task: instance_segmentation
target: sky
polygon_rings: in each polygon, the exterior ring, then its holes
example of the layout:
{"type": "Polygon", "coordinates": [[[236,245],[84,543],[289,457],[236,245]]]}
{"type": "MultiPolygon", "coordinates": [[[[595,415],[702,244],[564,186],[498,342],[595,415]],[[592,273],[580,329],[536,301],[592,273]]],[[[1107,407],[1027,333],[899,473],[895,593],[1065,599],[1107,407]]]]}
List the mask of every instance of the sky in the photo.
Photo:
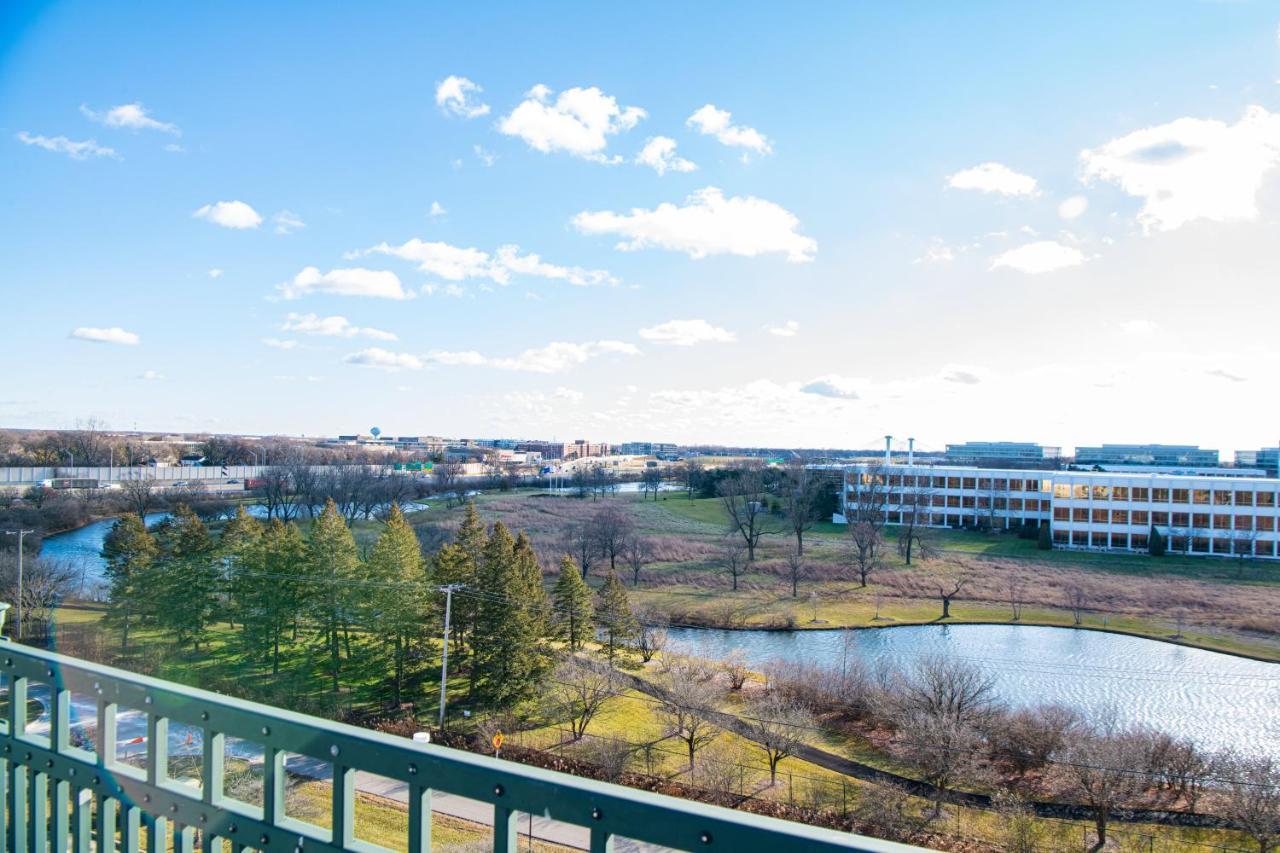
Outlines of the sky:
{"type": "Polygon", "coordinates": [[[384,434],[657,441],[803,447],[876,447],[888,433],[928,450],[961,440],[1031,440],[1068,448],[1103,442],[1189,443],[1226,450],[1275,446],[1280,195],[1280,2],[679,4],[13,3],[0,7],[0,427],[69,428],[89,419],[120,429],[333,435],[380,427],[384,434]]]}

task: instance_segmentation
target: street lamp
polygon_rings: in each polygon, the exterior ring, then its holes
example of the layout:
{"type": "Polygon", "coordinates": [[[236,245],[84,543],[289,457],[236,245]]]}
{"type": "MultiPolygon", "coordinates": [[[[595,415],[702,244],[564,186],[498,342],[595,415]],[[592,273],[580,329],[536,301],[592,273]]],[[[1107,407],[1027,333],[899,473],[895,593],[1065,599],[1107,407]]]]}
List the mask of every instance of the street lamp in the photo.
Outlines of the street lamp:
{"type": "Polygon", "coordinates": [[[22,627],[24,607],[23,601],[24,595],[24,580],[23,541],[25,536],[35,531],[18,529],[5,531],[6,535],[13,535],[17,537],[18,541],[17,570],[17,596],[15,614],[14,639],[20,639],[22,627]]]}

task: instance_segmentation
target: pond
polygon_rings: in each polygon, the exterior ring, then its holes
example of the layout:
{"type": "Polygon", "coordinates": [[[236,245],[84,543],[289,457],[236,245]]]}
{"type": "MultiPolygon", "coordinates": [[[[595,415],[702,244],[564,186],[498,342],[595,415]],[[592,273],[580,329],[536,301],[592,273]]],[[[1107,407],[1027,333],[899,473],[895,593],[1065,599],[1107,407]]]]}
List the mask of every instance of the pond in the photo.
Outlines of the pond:
{"type": "Polygon", "coordinates": [[[719,660],[739,647],[755,668],[775,660],[838,668],[852,658],[902,671],[933,655],[966,661],[990,676],[1000,697],[1014,707],[1056,703],[1071,707],[1094,719],[1111,713],[1123,724],[1140,724],[1194,740],[1208,749],[1234,748],[1280,755],[1280,665],[1130,636],[1067,628],[1005,625],[930,625],[867,630],[743,631],[679,628],[669,629],[669,649],[700,657],[719,660]]]}
{"type": "MultiPolygon", "coordinates": [[[[76,572],[79,586],[77,597],[90,596],[95,588],[101,584],[105,576],[105,565],[101,555],[104,540],[116,522],[116,518],[106,518],[73,530],[51,535],[42,540],[40,553],[41,557],[57,561],[72,568],[76,572]]],[[[150,512],[145,517],[146,523],[150,527],[169,517],[169,512],[150,512]]],[[[259,504],[246,505],[246,512],[257,518],[266,518],[266,506],[259,504]]],[[[406,503],[402,507],[405,512],[413,512],[430,508],[426,503],[406,503]]]]}

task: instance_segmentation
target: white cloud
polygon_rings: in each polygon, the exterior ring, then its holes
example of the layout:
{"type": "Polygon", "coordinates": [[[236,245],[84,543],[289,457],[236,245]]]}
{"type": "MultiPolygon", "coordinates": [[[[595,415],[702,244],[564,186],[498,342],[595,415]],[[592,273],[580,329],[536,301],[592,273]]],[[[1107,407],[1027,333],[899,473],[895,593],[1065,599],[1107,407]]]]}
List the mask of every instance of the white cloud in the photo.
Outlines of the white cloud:
{"type": "Polygon", "coordinates": [[[504,370],[549,374],[562,372],[602,355],[613,354],[632,356],[640,354],[640,350],[630,343],[610,340],[583,343],[553,342],[543,347],[526,350],[513,357],[489,357],[475,351],[432,351],[423,358],[427,362],[451,366],[483,366],[504,370]]]}
{"type": "Polygon", "coordinates": [[[712,104],[707,104],[694,112],[685,123],[705,135],[711,135],[726,146],[744,148],[759,154],[768,154],[772,152],[771,144],[767,138],[754,128],[732,124],[732,114],[728,111],[719,109],[712,104]]]}
{"type": "Polygon", "coordinates": [[[1051,240],[1043,240],[1026,244],[998,255],[992,259],[990,269],[1007,268],[1030,274],[1040,274],[1080,265],[1088,259],[1080,250],[1051,240]]]}
{"type": "Polygon", "coordinates": [[[224,270],[220,268],[210,268],[207,273],[209,278],[214,279],[218,279],[224,274],[224,270]]]}
{"type": "MultiPolygon", "coordinates": [[[[475,155],[481,162],[484,167],[492,167],[498,158],[498,155],[485,149],[478,144],[473,146],[473,151],[475,155]]],[[[455,165],[460,165],[460,161],[455,161],[455,165]]]]}
{"type": "Polygon", "coordinates": [[[446,209],[437,201],[433,201],[428,212],[428,216],[432,218],[437,218],[443,216],[447,213],[446,209]]]}
{"type": "Polygon", "coordinates": [[[584,398],[584,394],[579,391],[561,386],[555,389],[552,395],[555,399],[565,400],[571,403],[576,403],[581,402],[584,398]]]}
{"type": "Polygon", "coordinates": [[[374,328],[354,326],[345,317],[338,315],[321,317],[313,313],[309,314],[289,313],[281,327],[283,331],[310,335],[347,338],[361,336],[388,341],[398,340],[397,336],[393,333],[374,328]]]}
{"type": "Polygon", "coordinates": [[[730,343],[736,340],[735,335],[724,328],[716,327],[702,319],[685,320],[675,319],[655,326],[639,330],[638,335],[643,339],[656,344],[686,347],[701,343],[730,343]]]}
{"type": "Polygon", "coordinates": [[[964,385],[979,385],[983,380],[982,372],[977,369],[960,366],[949,366],[942,371],[941,379],[946,382],[964,385]]]}
{"type": "Polygon", "coordinates": [[[1222,121],[1184,117],[1165,124],[1139,130],[1080,153],[1084,178],[1112,182],[1129,195],[1143,199],[1143,206],[1137,217],[1145,230],[1170,231],[1198,218],[1214,221],[1251,220],[1258,216],[1256,197],[1265,176],[1280,163],[1280,115],[1259,106],[1249,106],[1237,124],[1229,125],[1222,121]]]}
{"type": "Polygon", "coordinates": [[[1037,183],[1034,178],[1014,171],[1005,165],[994,162],[988,162],[954,173],[948,177],[947,184],[950,188],[972,190],[1009,196],[1033,196],[1037,194],[1037,183]]]}
{"type": "Polygon", "coordinates": [[[296,214],[287,210],[283,210],[278,212],[273,216],[272,220],[275,225],[275,233],[285,235],[293,233],[306,227],[305,222],[296,214]]]}
{"type": "Polygon", "coordinates": [[[913,260],[913,264],[938,264],[949,263],[955,260],[956,254],[953,248],[940,241],[936,240],[925,249],[922,255],[913,260]]]}
{"type": "Polygon", "coordinates": [[[487,115],[490,111],[490,106],[480,101],[478,96],[484,90],[479,85],[464,77],[451,75],[437,85],[435,96],[436,104],[447,113],[469,119],[487,115]]]}
{"type": "Polygon", "coordinates": [[[615,234],[628,238],[616,247],[627,252],[653,246],[686,253],[695,259],[717,254],[731,254],[751,257],[768,253],[782,253],[793,263],[811,261],[817,249],[816,240],[796,233],[799,221],[795,215],[775,203],[750,196],[726,198],[716,187],[707,187],[688,196],[683,207],[666,202],[653,209],[633,208],[628,214],[605,211],[584,211],[573,217],[573,224],[584,234],[615,234]]]}
{"type": "Polygon", "coordinates": [[[71,337],[89,341],[125,345],[137,345],[141,340],[136,333],[126,331],[119,327],[102,328],[92,327],[78,327],[71,332],[71,337]]]}
{"type": "Polygon", "coordinates": [[[374,347],[346,355],[344,359],[346,363],[391,371],[396,371],[402,369],[420,370],[424,365],[423,360],[414,355],[406,353],[396,353],[380,348],[374,347]]]}
{"type": "Polygon", "coordinates": [[[1221,368],[1213,368],[1205,371],[1206,375],[1214,378],[1236,383],[1247,382],[1246,377],[1233,373],[1221,368]]]}
{"type": "Polygon", "coordinates": [[[539,83],[526,93],[526,99],[497,123],[498,130],[504,134],[521,138],[532,148],[544,153],[563,151],[576,156],[601,162],[610,162],[603,153],[608,146],[608,137],[632,128],[647,115],[643,109],[631,106],[620,107],[616,99],[595,87],[583,88],[577,87],[562,91],[553,103],[550,99],[553,91],[539,83]]]}
{"type": "Polygon", "coordinates": [[[23,131],[17,134],[16,139],[27,145],[32,145],[52,152],[65,154],[74,160],[86,160],[92,157],[105,157],[120,159],[118,153],[112,148],[98,145],[95,139],[79,141],[74,141],[64,136],[48,137],[41,135],[33,135],[23,131]]]}
{"type": "Polygon", "coordinates": [[[1060,217],[1065,220],[1073,220],[1082,215],[1088,209],[1088,198],[1078,195],[1067,198],[1059,204],[1057,210],[1060,217]]]}
{"type": "Polygon", "coordinates": [[[768,325],[764,328],[772,335],[780,337],[793,337],[797,335],[799,330],[799,323],[794,320],[788,320],[781,325],[768,325]]]}
{"type": "Polygon", "coordinates": [[[513,274],[564,281],[577,286],[617,284],[617,279],[606,271],[563,266],[547,263],[536,253],[521,254],[519,246],[514,244],[501,245],[494,254],[472,247],[460,247],[437,241],[424,241],[415,237],[396,247],[386,243],[348,254],[349,258],[372,254],[385,254],[415,263],[420,271],[454,282],[470,279],[487,279],[502,285],[508,284],[513,274]]]}
{"type": "Polygon", "coordinates": [[[263,220],[262,216],[248,204],[238,200],[231,201],[219,201],[211,205],[207,204],[193,212],[192,216],[224,227],[235,229],[248,229],[257,228],[263,220]]]}
{"type": "Polygon", "coordinates": [[[308,266],[299,272],[292,281],[277,285],[285,299],[294,299],[310,293],[324,293],[348,296],[361,296],[402,300],[410,297],[404,290],[398,277],[392,272],[355,268],[342,268],[323,273],[315,266],[308,266]]]}
{"type": "Polygon", "coordinates": [[[115,106],[103,112],[95,111],[82,104],[79,109],[86,117],[107,127],[137,130],[154,130],[180,136],[182,131],[174,124],[157,120],[151,117],[145,107],[139,102],[115,106]]]}
{"type": "Polygon", "coordinates": [[[1147,336],[1155,333],[1158,328],[1157,324],[1151,320],[1143,319],[1135,319],[1126,321],[1119,324],[1121,330],[1127,334],[1137,336],[1147,336]]]}
{"type": "Polygon", "coordinates": [[[261,339],[262,343],[267,346],[275,349],[284,350],[290,350],[296,348],[298,344],[295,340],[286,340],[270,337],[261,339]]]}
{"type": "Polygon", "coordinates": [[[164,378],[163,374],[154,370],[149,369],[142,372],[138,378],[145,381],[156,381],[163,380],[164,378]]]}
{"type": "Polygon", "coordinates": [[[664,136],[655,136],[648,140],[636,159],[637,164],[652,167],[660,176],[669,171],[684,173],[693,171],[697,168],[696,164],[676,154],[677,144],[675,140],[664,136]]]}
{"type": "Polygon", "coordinates": [[[798,390],[802,393],[842,400],[855,400],[862,399],[858,389],[865,384],[865,380],[848,378],[835,374],[830,374],[812,380],[800,386],[798,390]]]}
{"type": "Polygon", "coordinates": [[[186,153],[186,147],[176,143],[169,143],[164,146],[164,150],[171,153],[186,153]]]}

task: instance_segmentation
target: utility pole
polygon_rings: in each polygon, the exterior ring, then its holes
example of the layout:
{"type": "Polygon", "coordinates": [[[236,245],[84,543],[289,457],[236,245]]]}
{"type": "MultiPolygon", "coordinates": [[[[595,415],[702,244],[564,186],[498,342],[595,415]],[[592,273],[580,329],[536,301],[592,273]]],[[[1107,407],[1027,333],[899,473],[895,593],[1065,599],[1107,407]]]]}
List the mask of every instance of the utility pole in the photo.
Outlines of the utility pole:
{"type": "Polygon", "coordinates": [[[446,605],[442,649],[442,663],[440,689],[440,700],[439,723],[440,728],[443,733],[445,723],[447,672],[450,627],[451,619],[451,602],[453,591],[466,588],[464,584],[451,584],[438,587],[438,591],[444,592],[446,596],[446,605]]]}
{"type": "Polygon", "coordinates": [[[18,541],[17,568],[17,594],[14,635],[14,639],[20,639],[23,621],[24,605],[23,607],[24,588],[23,540],[25,536],[35,531],[18,529],[5,531],[6,535],[13,535],[17,537],[18,541]]]}

